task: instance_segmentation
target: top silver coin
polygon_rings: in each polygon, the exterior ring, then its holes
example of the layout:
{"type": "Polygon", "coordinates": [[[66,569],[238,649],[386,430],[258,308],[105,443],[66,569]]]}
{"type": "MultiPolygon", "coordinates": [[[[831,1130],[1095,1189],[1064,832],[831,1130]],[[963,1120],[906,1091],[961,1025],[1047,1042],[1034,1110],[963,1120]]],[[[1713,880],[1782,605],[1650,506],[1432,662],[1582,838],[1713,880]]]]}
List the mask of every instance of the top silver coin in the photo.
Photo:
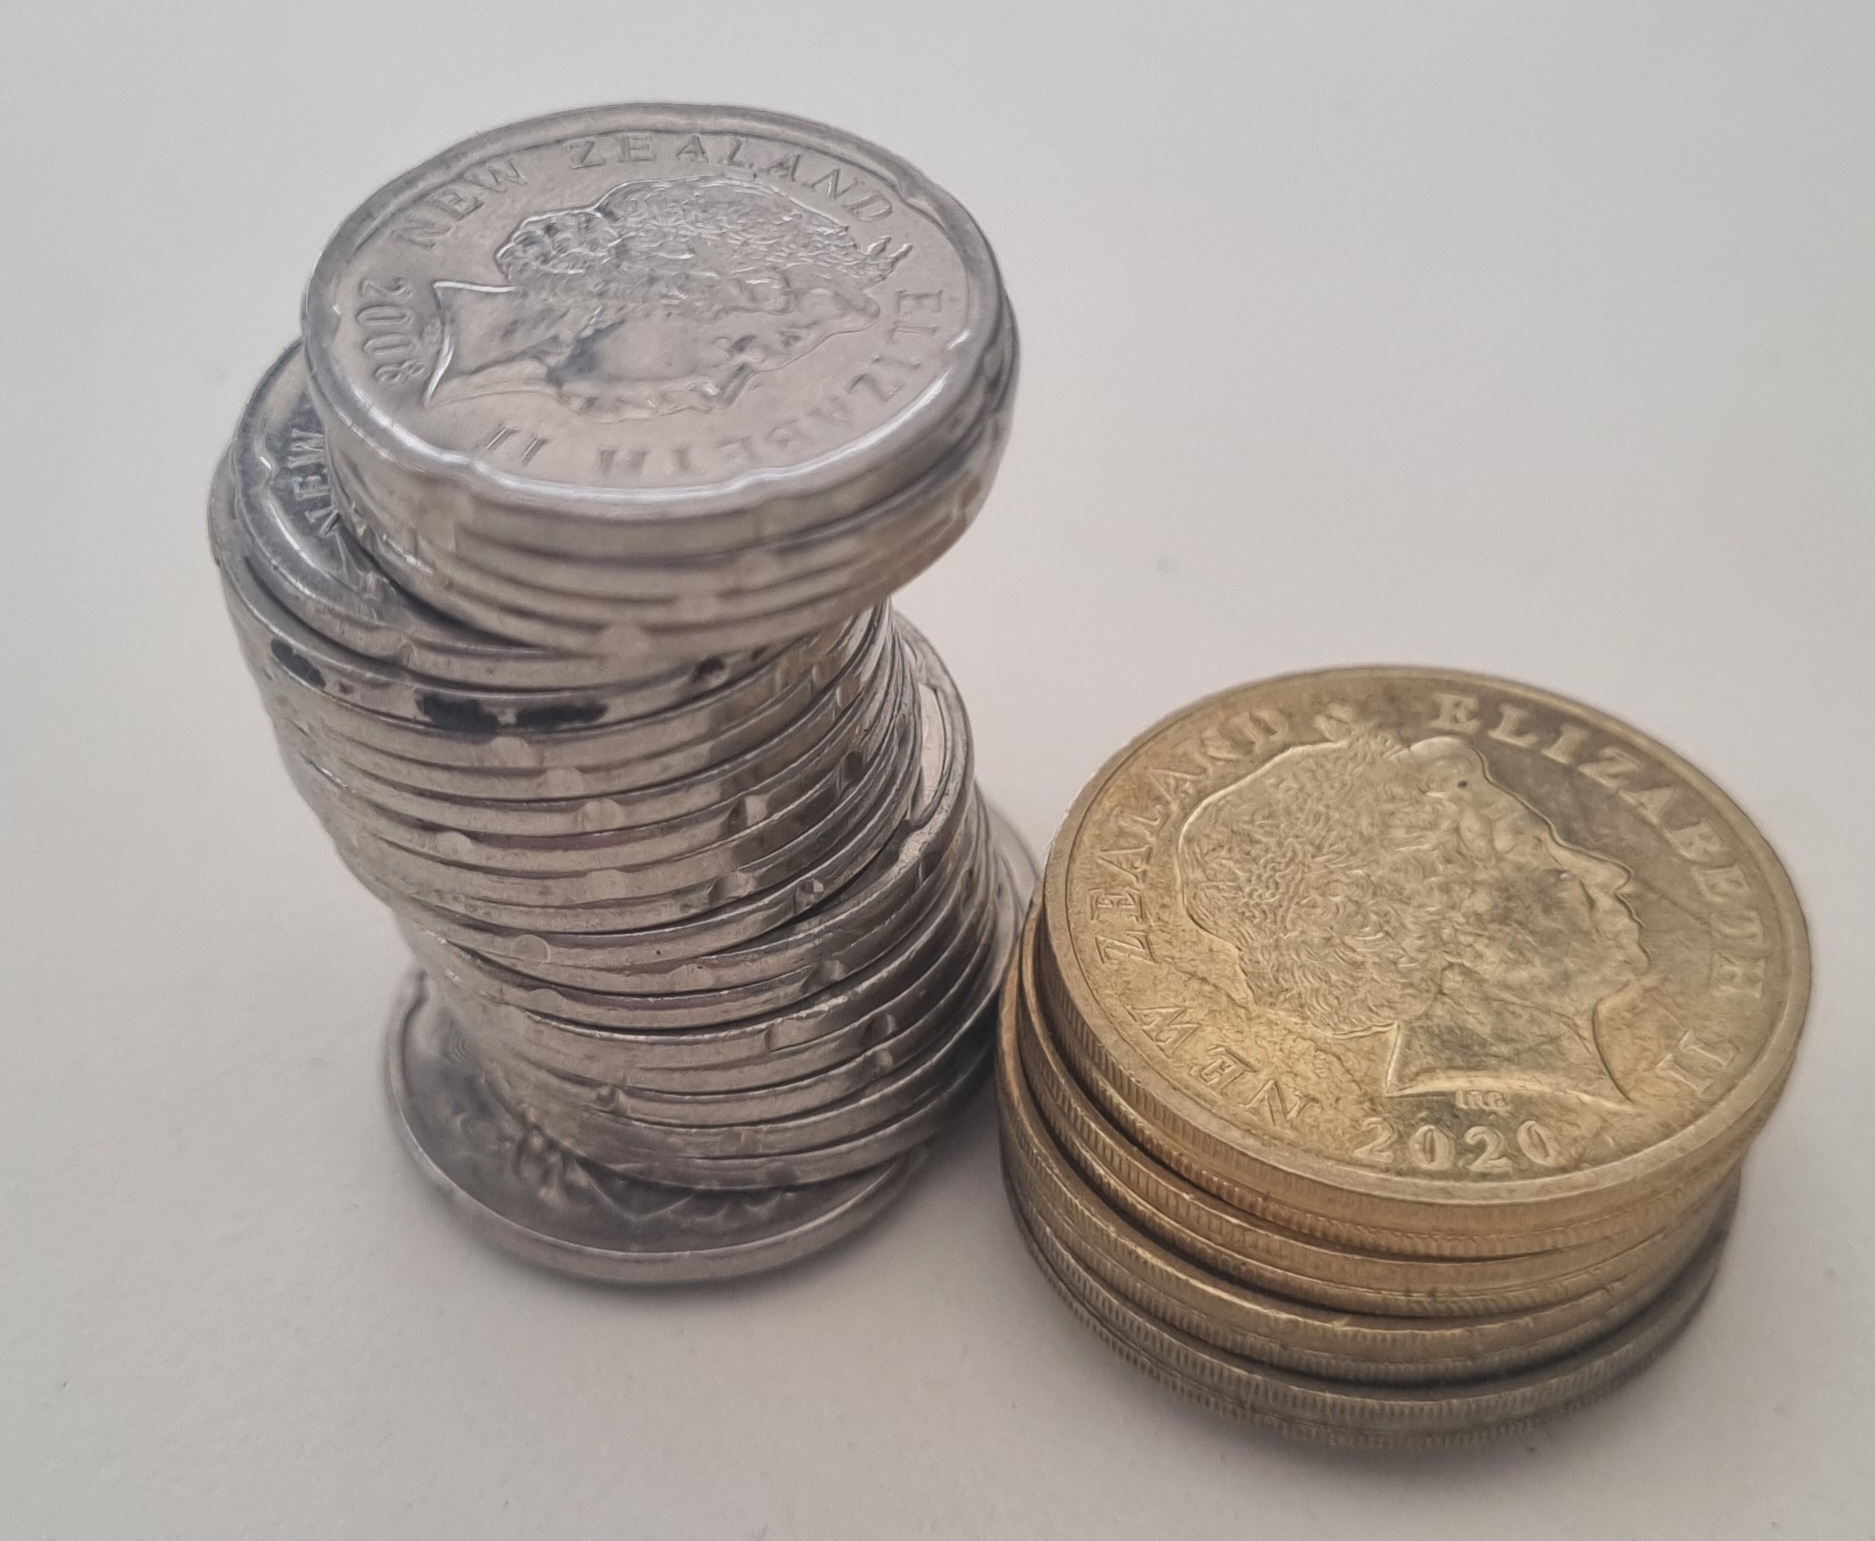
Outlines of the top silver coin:
{"type": "Polygon", "coordinates": [[[992,253],[963,207],[890,153],[813,122],[746,109],[628,104],[539,118],[471,138],[387,185],[348,218],[320,256],[305,299],[303,327],[311,379],[330,435],[363,480],[411,476],[456,499],[465,517],[520,522],[643,523],[654,547],[660,530],[687,527],[668,549],[696,549],[816,527],[903,487],[968,432],[982,409],[983,374],[1003,305],[992,253]]]}

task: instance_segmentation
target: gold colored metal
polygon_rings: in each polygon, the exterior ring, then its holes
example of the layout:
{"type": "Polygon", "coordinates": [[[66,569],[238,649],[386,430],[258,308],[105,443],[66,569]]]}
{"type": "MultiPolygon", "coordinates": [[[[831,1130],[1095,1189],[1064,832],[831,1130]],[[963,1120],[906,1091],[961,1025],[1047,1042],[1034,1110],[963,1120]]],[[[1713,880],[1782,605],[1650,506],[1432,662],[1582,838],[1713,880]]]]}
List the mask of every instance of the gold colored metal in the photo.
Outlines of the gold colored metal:
{"type": "Polygon", "coordinates": [[[1703,1299],[1715,1275],[1731,1213],[1724,1212],[1686,1269],[1647,1309],[1607,1337],[1555,1362],[1515,1375],[1437,1387],[1364,1387],[1277,1369],[1211,1347],[1141,1311],[1076,1262],[1051,1234],[1032,1223],[1014,1192],[1010,1194],[1019,1229],[1050,1285],[1107,1346],[1162,1384],[1213,1411],[1298,1438],[1343,1447],[1394,1449],[1438,1447],[1490,1439],[1568,1413],[1609,1394],[1651,1364],[1682,1331],[1703,1299]]]}
{"type": "MultiPolygon", "coordinates": [[[[1691,1175],[1678,1174],[1678,1186],[1641,1194],[1621,1193],[1618,1207],[1547,1230],[1514,1230],[1509,1223],[1481,1237],[1412,1231],[1299,1207],[1217,1168],[1168,1129],[1138,1111],[1112,1088],[1084,1026],[1061,1008],[1059,990],[1040,994],[1072,1075],[1119,1128],[1171,1170],[1230,1205],[1268,1223],[1359,1250],[1464,1263],[1490,1260],[1510,1263],[1535,1255],[1621,1243],[1660,1232],[1699,1198],[1714,1192],[1734,1169],[1771,1108],[1769,1102],[1737,1138],[1691,1175]]],[[[1049,977],[1038,968],[1038,984],[1049,977]]]]}
{"type": "Polygon", "coordinates": [[[1039,997],[1075,1077],[1127,1135],[1197,1186],[1281,1225],[1368,1248],[1433,1257],[1505,1257],[1659,1229],[1722,1184],[1783,1085],[1803,1022],[1810,970],[1802,913],[1778,860],[1742,813],[1696,769],[1629,727],[1586,707],[1510,682],[1442,671],[1366,668],[1294,676],[1228,691],[1171,716],[1112,759],[1078,799],[1050,854],[1038,954],[1039,997]]]}
{"type": "Polygon", "coordinates": [[[1159,1243],[1214,1272],[1293,1300],[1354,1312],[1412,1318],[1467,1318],[1535,1311],[1675,1269],[1708,1229],[1726,1198],[1724,1188],[1700,1199],[1666,1229],[1605,1243],[1500,1259],[1453,1260],[1371,1253],[1283,1229],[1224,1203],[1160,1164],[1115,1129],[1074,1081],[1036,1010],[1032,980],[1037,914],[1032,910],[1005,989],[1003,1010],[1013,1014],[1020,1069],[1045,1131],[1075,1171],[1105,1202],[1159,1243]]]}
{"type": "Polygon", "coordinates": [[[1502,1374],[1555,1358],[1604,1335],[1638,1312],[1676,1276],[1698,1244],[1704,1227],[1656,1269],[1530,1312],[1474,1318],[1421,1319],[1355,1314],[1297,1302],[1223,1278],[1155,1243],[1110,1208],[1080,1178],[1046,1133],[1020,1069],[1020,996],[1004,997],[1001,1036],[1004,1150],[1008,1179],[1026,1214],[1104,1283],[1157,1319],[1213,1346],[1263,1362],[1337,1379],[1379,1383],[1433,1383],[1502,1374]]]}

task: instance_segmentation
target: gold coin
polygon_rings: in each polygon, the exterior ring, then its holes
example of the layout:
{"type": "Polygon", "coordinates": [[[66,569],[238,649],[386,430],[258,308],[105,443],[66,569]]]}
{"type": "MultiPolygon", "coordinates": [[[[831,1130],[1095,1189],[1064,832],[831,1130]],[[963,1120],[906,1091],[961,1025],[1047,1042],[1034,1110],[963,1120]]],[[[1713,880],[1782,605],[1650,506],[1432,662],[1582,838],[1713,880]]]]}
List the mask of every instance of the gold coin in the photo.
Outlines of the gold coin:
{"type": "Polygon", "coordinates": [[[1000,1028],[998,1075],[1007,1176],[1026,1213],[1102,1281],[1151,1316],[1216,1347],[1264,1362],[1340,1380],[1411,1383],[1475,1379],[1554,1359],[1610,1331],[1644,1307],[1676,1275],[1700,1240],[1699,1233],[1650,1274],[1636,1276],[1530,1312],[1485,1317],[1428,1319],[1348,1313],[1298,1302],[1220,1277],[1153,1242],[1108,1206],[1081,1180],[1043,1128],[1022,1073],[1017,1046],[1019,1000],[1006,994],[1000,1028]]]}
{"type": "Polygon", "coordinates": [[[1073,1080],[1036,1011],[1031,985],[1035,916],[1033,911],[1005,987],[1004,1010],[1014,1012],[1018,1057],[1043,1125],[1075,1169],[1107,1202],[1156,1239],[1215,1271],[1293,1299],[1370,1314],[1436,1318],[1512,1314],[1572,1299],[1637,1274],[1659,1271],[1674,1255],[1683,1258],[1710,1225],[1725,1196],[1722,1190],[1704,1196],[1663,1232],[1512,1258],[1455,1260],[1387,1255],[1350,1248],[1278,1227],[1223,1202],[1164,1167],[1116,1130],[1073,1080]]]}
{"type": "Polygon", "coordinates": [[[1696,769],[1634,730],[1586,707],[1513,683],[1441,671],[1367,668],[1294,676],[1228,691],[1171,716],[1112,759],[1078,799],[1051,852],[1046,879],[1041,988],[1070,1063],[1092,1093],[1106,1086],[1136,1117],[1121,1127],[1200,1186],[1294,1226],[1411,1254],[1489,1256],[1560,1245],[1677,1212],[1689,1185],[1712,1180],[1766,1115],[1788,1071],[1808,1002],[1809,960],[1802,913],[1778,860],[1742,813],[1696,769]]]}
{"type": "Polygon", "coordinates": [[[1446,1446],[1495,1438],[1578,1409],[1614,1391],[1657,1359],[1686,1326],[1705,1296],[1716,1272],[1731,1213],[1725,1211],[1684,1271],[1647,1309],[1605,1338],[1547,1366],[1478,1382],[1421,1388],[1358,1386],[1285,1371],[1217,1350],[1145,1314],[1086,1270],[1048,1232],[1032,1223],[1013,1190],[1009,1195],[1019,1230],[1045,1277],[1078,1318],[1116,1353],[1172,1390],[1216,1412],[1312,1442],[1359,1448],[1406,1449],[1446,1446]]]}
{"type": "MultiPolygon", "coordinates": [[[[1449,1235],[1375,1224],[1370,1213],[1358,1220],[1301,1208],[1217,1168],[1118,1094],[1085,1027],[1061,1008],[1059,992],[1047,995],[1042,1014],[1057,1026],[1056,1040],[1072,1065],[1071,1077],[1129,1138],[1197,1186],[1254,1218],[1362,1251],[1465,1263],[1489,1260],[1523,1266],[1529,1258],[1582,1249],[1629,1244],[1673,1226],[1694,1205],[1723,1186],[1742,1159],[1744,1148],[1768,1115],[1770,1103],[1693,1173],[1673,1173],[1674,1186],[1636,1194],[1624,1189],[1608,1195],[1609,1208],[1548,1229],[1513,1229],[1510,1221],[1483,1236],[1449,1235]]],[[[1037,969],[1038,983],[1048,977],[1037,969]]]]}

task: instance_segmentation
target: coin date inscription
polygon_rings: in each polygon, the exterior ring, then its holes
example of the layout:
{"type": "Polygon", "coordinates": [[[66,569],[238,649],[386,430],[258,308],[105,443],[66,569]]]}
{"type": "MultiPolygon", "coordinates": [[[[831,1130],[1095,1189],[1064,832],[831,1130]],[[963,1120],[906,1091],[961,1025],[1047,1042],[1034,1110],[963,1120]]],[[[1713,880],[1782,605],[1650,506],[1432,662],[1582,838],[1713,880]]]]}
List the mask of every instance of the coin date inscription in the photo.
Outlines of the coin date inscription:
{"type": "Polygon", "coordinates": [[[1095,786],[1060,871],[1069,986],[1125,1055],[1123,1063],[1225,1140],[1239,1137],[1403,1175],[1504,1182],[1597,1165],[1647,1148],[1711,1110],[1758,1062],[1788,996],[1794,902],[1756,833],[1704,778],[1619,723],[1519,687],[1423,671],[1353,670],[1267,683],[1199,704],[1145,737],[1095,786]]]}

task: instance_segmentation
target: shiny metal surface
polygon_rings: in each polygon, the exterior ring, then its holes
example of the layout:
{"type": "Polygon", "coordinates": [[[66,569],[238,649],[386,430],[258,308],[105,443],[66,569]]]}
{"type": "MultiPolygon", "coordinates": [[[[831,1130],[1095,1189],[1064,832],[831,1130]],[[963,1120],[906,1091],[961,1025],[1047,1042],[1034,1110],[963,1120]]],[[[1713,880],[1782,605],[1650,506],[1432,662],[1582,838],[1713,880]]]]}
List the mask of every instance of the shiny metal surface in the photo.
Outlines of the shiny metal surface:
{"type": "Polygon", "coordinates": [[[1034,864],[979,798],[963,703],[936,653],[886,602],[967,528],[987,494],[1009,433],[1018,362],[1017,330],[986,245],[964,211],[887,153],[811,123],[741,110],[622,107],[537,120],[472,140],[386,187],[333,238],[308,287],[303,335],[256,388],[210,495],[210,541],[237,636],[292,780],[358,881],[393,910],[420,963],[389,1033],[389,1084],[413,1158],[486,1235],[525,1258],[591,1277],[633,1282],[720,1277],[779,1265],[834,1241],[890,1201],[930,1139],[988,1074],[994,1011],[1034,864]]]}

